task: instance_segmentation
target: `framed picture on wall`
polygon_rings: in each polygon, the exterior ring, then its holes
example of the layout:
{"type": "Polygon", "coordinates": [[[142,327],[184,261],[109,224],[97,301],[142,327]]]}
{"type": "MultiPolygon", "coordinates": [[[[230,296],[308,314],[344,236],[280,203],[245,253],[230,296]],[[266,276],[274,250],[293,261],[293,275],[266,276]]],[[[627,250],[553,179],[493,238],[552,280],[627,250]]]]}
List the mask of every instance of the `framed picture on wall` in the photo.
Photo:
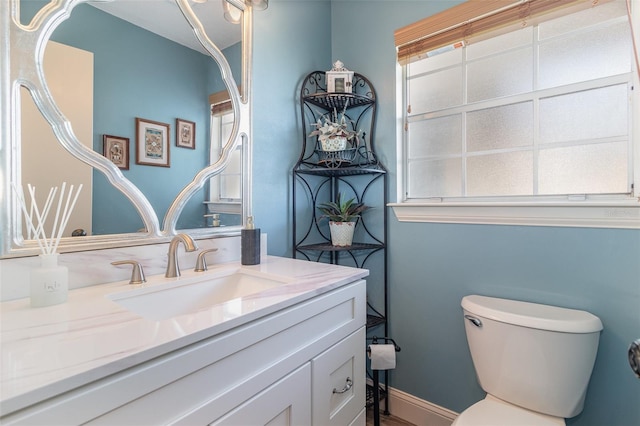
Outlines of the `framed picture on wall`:
{"type": "Polygon", "coordinates": [[[170,131],[170,126],[169,124],[138,118],[136,118],[136,164],[165,167],[170,167],[170,153],[169,149],[170,131]]]}
{"type": "Polygon", "coordinates": [[[103,155],[114,163],[118,168],[125,170],[129,170],[129,138],[114,136],[105,134],[103,137],[103,155]]]}
{"type": "Polygon", "coordinates": [[[194,122],[178,118],[176,120],[176,146],[186,148],[195,149],[195,137],[196,123],[194,122]]]}

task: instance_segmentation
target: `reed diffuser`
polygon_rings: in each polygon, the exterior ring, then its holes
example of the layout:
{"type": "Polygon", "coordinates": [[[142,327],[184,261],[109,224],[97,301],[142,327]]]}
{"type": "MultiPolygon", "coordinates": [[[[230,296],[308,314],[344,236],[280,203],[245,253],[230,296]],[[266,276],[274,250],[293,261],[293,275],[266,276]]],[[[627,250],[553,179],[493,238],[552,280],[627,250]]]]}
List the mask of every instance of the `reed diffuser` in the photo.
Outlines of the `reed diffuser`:
{"type": "Polygon", "coordinates": [[[39,209],[36,197],[36,188],[28,183],[28,189],[30,202],[28,206],[22,188],[13,187],[25,220],[28,239],[35,239],[42,252],[39,256],[40,260],[40,266],[33,269],[30,274],[30,299],[32,307],[40,307],[53,305],[66,302],[68,293],[68,270],[66,266],[59,266],[57,249],[66,226],[82,188],[81,183],[74,195],[74,185],[65,193],[67,185],[63,182],[58,195],[58,187],[51,187],[43,207],[39,209]],[[57,195],[57,206],[51,227],[50,237],[46,235],[45,226],[56,202],[57,195]]]}

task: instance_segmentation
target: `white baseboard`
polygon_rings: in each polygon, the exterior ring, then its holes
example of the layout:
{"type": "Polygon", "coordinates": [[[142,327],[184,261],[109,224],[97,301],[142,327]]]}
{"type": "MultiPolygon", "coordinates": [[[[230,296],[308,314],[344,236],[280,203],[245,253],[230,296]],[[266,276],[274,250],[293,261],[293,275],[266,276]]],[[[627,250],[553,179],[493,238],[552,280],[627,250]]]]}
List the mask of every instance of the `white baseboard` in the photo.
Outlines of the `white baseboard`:
{"type": "MultiPolygon", "coordinates": [[[[389,400],[388,402],[389,412],[394,416],[419,426],[450,426],[458,415],[458,413],[421,399],[402,391],[389,387],[389,400]]],[[[384,400],[381,403],[381,413],[384,408],[384,400]]]]}

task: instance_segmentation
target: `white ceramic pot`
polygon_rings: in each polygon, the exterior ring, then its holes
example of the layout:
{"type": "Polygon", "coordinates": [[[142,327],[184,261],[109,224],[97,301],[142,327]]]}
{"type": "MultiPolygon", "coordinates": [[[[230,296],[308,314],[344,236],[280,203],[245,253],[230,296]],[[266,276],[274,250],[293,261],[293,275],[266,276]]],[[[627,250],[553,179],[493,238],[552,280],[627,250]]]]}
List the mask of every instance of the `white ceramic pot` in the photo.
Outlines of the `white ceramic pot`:
{"type": "Polygon", "coordinates": [[[331,221],[329,222],[332,245],[335,246],[351,246],[353,241],[353,236],[356,222],[335,222],[331,221]]]}
{"type": "Polygon", "coordinates": [[[347,149],[347,138],[343,136],[335,136],[321,141],[321,146],[323,151],[341,151],[347,149]]]}

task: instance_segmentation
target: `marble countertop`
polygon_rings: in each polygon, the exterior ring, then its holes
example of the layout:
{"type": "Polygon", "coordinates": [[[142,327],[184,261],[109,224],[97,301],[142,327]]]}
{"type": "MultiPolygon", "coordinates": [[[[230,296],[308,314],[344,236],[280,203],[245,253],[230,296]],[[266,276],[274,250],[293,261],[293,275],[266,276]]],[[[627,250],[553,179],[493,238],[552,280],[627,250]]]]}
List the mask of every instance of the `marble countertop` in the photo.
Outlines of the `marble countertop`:
{"type": "MultiPolygon", "coordinates": [[[[138,316],[109,299],[108,295],[137,288],[124,281],[72,290],[66,303],[43,308],[29,308],[29,298],[0,303],[0,359],[1,365],[0,388],[0,413],[4,415],[201,340],[218,334],[367,276],[367,270],[268,256],[260,265],[242,266],[237,262],[212,266],[206,274],[215,274],[229,268],[242,268],[289,278],[290,283],[234,300],[232,308],[227,301],[192,313],[156,321],[138,316]]],[[[142,286],[158,285],[170,280],[163,277],[148,277],[148,282],[142,286]]],[[[188,278],[196,273],[184,270],[181,279],[188,278]]]]}

